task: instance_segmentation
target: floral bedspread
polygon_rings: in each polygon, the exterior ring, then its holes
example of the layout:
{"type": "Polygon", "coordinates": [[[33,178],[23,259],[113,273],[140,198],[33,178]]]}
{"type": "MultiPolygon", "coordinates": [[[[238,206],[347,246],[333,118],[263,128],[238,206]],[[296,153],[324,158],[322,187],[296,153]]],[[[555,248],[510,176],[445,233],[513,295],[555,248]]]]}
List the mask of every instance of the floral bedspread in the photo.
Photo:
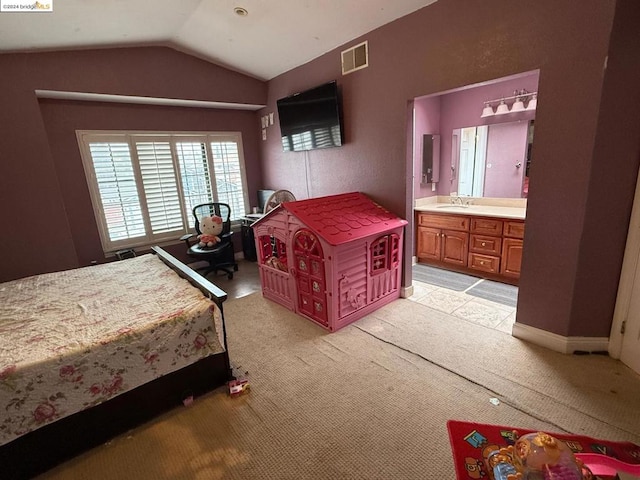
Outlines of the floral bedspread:
{"type": "Polygon", "coordinates": [[[51,422],[100,403],[163,375],[177,370],[207,356],[223,351],[222,320],[219,308],[152,254],[113,263],[35,276],[0,284],[0,445],[51,422]]]}

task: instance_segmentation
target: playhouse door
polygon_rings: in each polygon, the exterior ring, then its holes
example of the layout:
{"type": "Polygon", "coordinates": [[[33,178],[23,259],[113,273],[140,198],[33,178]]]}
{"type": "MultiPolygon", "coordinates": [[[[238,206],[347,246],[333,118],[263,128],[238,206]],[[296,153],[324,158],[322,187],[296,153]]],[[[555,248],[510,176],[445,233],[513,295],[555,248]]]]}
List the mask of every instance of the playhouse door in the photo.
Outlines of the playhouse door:
{"type": "Polygon", "coordinates": [[[293,238],[293,248],[295,259],[295,275],[297,287],[299,312],[324,325],[328,325],[325,279],[323,261],[323,252],[319,241],[313,233],[305,229],[300,229],[293,238]]]}

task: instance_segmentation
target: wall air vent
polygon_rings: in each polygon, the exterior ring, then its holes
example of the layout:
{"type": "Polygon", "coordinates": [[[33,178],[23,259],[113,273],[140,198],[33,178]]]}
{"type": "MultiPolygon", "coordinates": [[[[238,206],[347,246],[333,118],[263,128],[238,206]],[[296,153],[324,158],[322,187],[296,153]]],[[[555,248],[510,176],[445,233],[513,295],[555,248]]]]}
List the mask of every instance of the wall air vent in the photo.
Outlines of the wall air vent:
{"type": "Polygon", "coordinates": [[[362,43],[341,52],[342,64],[342,74],[344,75],[366,67],[368,66],[368,42],[366,41],[362,43]]]}

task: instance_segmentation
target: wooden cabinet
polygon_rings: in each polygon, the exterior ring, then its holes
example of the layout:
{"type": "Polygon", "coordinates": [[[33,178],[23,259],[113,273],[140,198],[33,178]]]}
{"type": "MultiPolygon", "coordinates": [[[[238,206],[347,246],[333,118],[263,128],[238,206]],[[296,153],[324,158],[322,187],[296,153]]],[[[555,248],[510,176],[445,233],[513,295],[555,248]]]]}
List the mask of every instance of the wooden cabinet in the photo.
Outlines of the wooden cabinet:
{"type": "Polygon", "coordinates": [[[418,217],[418,228],[417,255],[420,260],[428,260],[461,266],[465,266],[467,262],[469,221],[468,217],[422,213],[418,217]]]}
{"type": "Polygon", "coordinates": [[[464,266],[467,260],[468,242],[468,234],[465,232],[446,230],[441,231],[442,253],[442,262],[464,266]]]}
{"type": "Polygon", "coordinates": [[[506,221],[504,224],[503,235],[504,237],[502,251],[502,264],[500,272],[504,276],[516,279],[520,277],[523,247],[524,229],[524,223],[515,221],[506,221]]]}
{"type": "Polygon", "coordinates": [[[523,246],[523,241],[519,239],[505,238],[504,240],[502,254],[502,266],[500,271],[502,275],[514,278],[519,278],[522,258],[523,246]]]}
{"type": "Polygon", "coordinates": [[[500,269],[503,221],[495,218],[472,217],[470,221],[470,249],[468,260],[468,268],[475,271],[494,274],[498,274],[500,269]]]}
{"type": "Polygon", "coordinates": [[[504,222],[503,232],[503,236],[513,238],[524,239],[524,222],[522,221],[509,220],[504,222]]]}
{"type": "Polygon", "coordinates": [[[520,275],[520,267],[522,256],[522,240],[524,236],[524,222],[519,220],[433,213],[429,212],[417,212],[417,244],[416,253],[419,262],[427,263],[510,283],[516,283],[520,275]]]}
{"type": "Polygon", "coordinates": [[[441,256],[441,245],[440,236],[441,230],[436,228],[424,227],[418,226],[417,255],[419,259],[423,259],[440,260],[441,256]]]}

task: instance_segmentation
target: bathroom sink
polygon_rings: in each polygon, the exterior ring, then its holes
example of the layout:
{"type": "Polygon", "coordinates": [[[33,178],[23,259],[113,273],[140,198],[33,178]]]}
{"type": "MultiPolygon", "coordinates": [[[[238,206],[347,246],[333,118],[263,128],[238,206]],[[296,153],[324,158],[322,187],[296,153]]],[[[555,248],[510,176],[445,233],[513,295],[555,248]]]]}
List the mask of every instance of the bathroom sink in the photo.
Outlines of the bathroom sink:
{"type": "Polygon", "coordinates": [[[448,204],[442,204],[440,205],[436,205],[436,208],[441,208],[456,209],[469,208],[469,206],[468,205],[448,204]]]}

